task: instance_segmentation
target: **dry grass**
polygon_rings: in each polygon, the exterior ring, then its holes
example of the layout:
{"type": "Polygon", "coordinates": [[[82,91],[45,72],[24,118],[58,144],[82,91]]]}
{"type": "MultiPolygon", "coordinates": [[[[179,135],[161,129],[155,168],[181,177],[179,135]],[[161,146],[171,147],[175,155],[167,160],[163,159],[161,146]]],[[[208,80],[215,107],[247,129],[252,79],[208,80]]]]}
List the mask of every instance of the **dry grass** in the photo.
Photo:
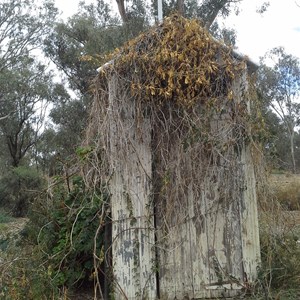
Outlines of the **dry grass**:
{"type": "Polygon", "coordinates": [[[300,175],[284,174],[272,174],[270,180],[271,178],[271,186],[274,190],[276,197],[285,210],[300,210],[300,175]]]}
{"type": "Polygon", "coordinates": [[[300,299],[299,295],[300,277],[300,245],[298,241],[300,240],[300,216],[299,205],[298,194],[300,194],[300,176],[288,174],[272,174],[264,183],[260,195],[260,237],[262,261],[262,265],[257,286],[259,292],[254,299],[300,299]]]}

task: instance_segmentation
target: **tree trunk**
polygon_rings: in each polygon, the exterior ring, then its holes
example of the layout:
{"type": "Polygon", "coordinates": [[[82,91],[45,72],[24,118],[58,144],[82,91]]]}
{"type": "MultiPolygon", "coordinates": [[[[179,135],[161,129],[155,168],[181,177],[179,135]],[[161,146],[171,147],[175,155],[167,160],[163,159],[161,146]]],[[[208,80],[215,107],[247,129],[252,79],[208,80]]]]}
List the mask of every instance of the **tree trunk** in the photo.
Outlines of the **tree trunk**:
{"type": "Polygon", "coordinates": [[[184,0],[178,0],[177,3],[177,7],[178,11],[181,16],[184,16],[184,0]]]}
{"type": "Polygon", "coordinates": [[[229,2],[232,2],[228,0],[205,0],[201,7],[200,14],[199,18],[203,21],[205,28],[209,29],[216,18],[221,9],[229,2]]]}
{"type": "Polygon", "coordinates": [[[295,175],[296,171],[296,164],[295,160],[294,147],[294,130],[292,130],[290,136],[290,150],[291,154],[292,166],[292,171],[295,175]]]}
{"type": "Polygon", "coordinates": [[[125,23],[128,21],[128,18],[125,8],[124,0],[116,0],[118,7],[119,12],[122,20],[124,24],[125,23]]]}

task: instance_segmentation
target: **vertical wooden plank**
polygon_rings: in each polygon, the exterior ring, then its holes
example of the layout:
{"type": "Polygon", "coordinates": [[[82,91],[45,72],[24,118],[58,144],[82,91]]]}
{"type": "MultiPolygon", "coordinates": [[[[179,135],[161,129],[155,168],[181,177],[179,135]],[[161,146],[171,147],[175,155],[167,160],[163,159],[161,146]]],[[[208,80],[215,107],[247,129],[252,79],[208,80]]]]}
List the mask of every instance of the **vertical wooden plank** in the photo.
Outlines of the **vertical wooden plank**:
{"type": "Polygon", "coordinates": [[[109,111],[110,133],[109,139],[110,149],[110,165],[113,174],[109,184],[111,195],[112,227],[112,248],[114,283],[114,293],[116,299],[156,299],[155,262],[154,247],[154,231],[151,195],[152,158],[151,151],[151,137],[150,120],[146,119],[138,124],[134,105],[126,92],[121,87],[116,76],[112,76],[109,82],[109,111]]]}
{"type": "MultiPolygon", "coordinates": [[[[258,218],[256,184],[255,174],[251,150],[251,145],[245,143],[240,155],[240,159],[244,181],[242,188],[240,207],[241,233],[242,252],[244,277],[244,285],[250,285],[257,279],[257,269],[260,264],[261,259],[260,254],[259,229],[258,218]]],[[[234,92],[236,101],[246,100],[248,114],[251,114],[251,104],[248,98],[247,92],[249,88],[247,78],[248,73],[246,66],[242,75],[235,82],[234,92]]]]}
{"type": "Polygon", "coordinates": [[[257,268],[260,264],[261,260],[260,253],[259,230],[258,218],[256,188],[256,182],[253,163],[252,157],[251,150],[250,146],[243,148],[241,160],[243,164],[244,168],[245,180],[245,184],[241,206],[241,235],[243,250],[243,257],[244,277],[245,283],[251,284],[256,280],[257,276],[257,268]]]}
{"type": "Polygon", "coordinates": [[[231,296],[237,295],[241,287],[237,287],[242,277],[242,268],[241,251],[240,232],[238,208],[239,196],[234,185],[235,175],[234,170],[230,170],[230,174],[226,174],[227,172],[219,167],[211,170],[213,172],[216,179],[212,182],[208,176],[206,183],[205,190],[206,214],[206,230],[208,249],[207,255],[209,267],[209,281],[205,283],[205,289],[210,292],[208,297],[218,297],[228,289],[231,296]],[[232,190],[228,194],[228,189],[232,190]]]}
{"type": "Polygon", "coordinates": [[[192,194],[193,210],[191,213],[191,221],[192,219],[191,228],[192,238],[193,244],[191,248],[193,249],[191,254],[192,258],[193,268],[192,268],[194,280],[194,298],[202,298],[209,297],[210,292],[206,290],[205,286],[210,282],[210,270],[208,241],[207,230],[208,223],[207,220],[208,217],[205,193],[203,186],[200,188],[193,185],[192,194]]]}
{"type": "MultiPolygon", "coordinates": [[[[160,294],[162,299],[184,299],[184,297],[193,297],[193,285],[192,258],[190,254],[196,250],[190,248],[194,245],[191,243],[190,216],[190,211],[192,198],[188,194],[188,190],[182,187],[181,194],[175,193],[172,198],[168,199],[168,204],[172,213],[165,212],[163,207],[159,214],[158,231],[159,263],[160,294]]],[[[182,157],[182,161],[177,159],[172,169],[173,173],[171,177],[175,180],[171,180],[169,184],[176,190],[175,185],[181,184],[176,181],[184,175],[181,174],[182,166],[186,164],[185,156],[182,152],[182,141],[178,139],[172,138],[172,146],[169,151],[170,157],[182,157]]]]}

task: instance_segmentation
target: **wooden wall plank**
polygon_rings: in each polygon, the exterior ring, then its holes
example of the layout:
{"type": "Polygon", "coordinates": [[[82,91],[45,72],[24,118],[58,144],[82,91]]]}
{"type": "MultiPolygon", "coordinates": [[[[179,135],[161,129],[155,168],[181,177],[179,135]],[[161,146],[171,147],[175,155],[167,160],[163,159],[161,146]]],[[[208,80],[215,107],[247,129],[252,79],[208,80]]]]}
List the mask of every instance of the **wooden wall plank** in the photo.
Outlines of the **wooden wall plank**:
{"type": "Polygon", "coordinates": [[[131,103],[128,96],[118,83],[118,79],[114,75],[109,82],[109,95],[110,149],[110,165],[113,173],[110,183],[112,219],[112,248],[114,280],[115,284],[114,290],[116,299],[156,299],[155,259],[154,242],[154,233],[151,178],[152,173],[151,135],[149,129],[151,120],[145,120],[143,124],[138,124],[135,112],[135,106],[131,103]]]}

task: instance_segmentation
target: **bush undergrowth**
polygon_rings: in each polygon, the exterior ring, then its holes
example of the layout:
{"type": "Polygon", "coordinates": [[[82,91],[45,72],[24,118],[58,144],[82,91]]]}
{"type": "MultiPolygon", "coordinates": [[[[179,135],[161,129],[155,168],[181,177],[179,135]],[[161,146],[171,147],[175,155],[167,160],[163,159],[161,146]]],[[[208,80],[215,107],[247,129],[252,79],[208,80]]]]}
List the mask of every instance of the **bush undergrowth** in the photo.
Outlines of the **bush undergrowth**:
{"type": "Polygon", "coordinates": [[[298,236],[292,233],[285,233],[272,236],[265,232],[266,233],[261,233],[261,244],[262,266],[260,278],[265,289],[276,291],[296,289],[300,287],[300,248],[298,242],[298,236]]]}
{"type": "Polygon", "coordinates": [[[294,185],[294,178],[285,179],[287,177],[276,177],[272,179],[271,184],[265,183],[264,188],[266,191],[265,195],[260,194],[260,223],[261,267],[259,271],[259,276],[257,282],[257,293],[254,299],[262,299],[266,300],[273,299],[291,300],[296,299],[300,299],[300,226],[299,222],[300,214],[293,210],[297,208],[297,197],[299,184],[294,185]]]}
{"type": "Polygon", "coordinates": [[[64,176],[56,176],[47,191],[40,194],[31,207],[29,215],[30,221],[22,232],[23,237],[19,249],[13,249],[6,254],[6,260],[14,262],[2,269],[0,296],[0,299],[61,299],[62,296],[66,297],[68,291],[74,290],[82,285],[93,284],[104,260],[103,236],[104,220],[104,207],[108,199],[108,194],[101,189],[86,190],[82,177],[75,175],[68,179],[68,185],[64,176]],[[22,259],[15,259],[21,254],[22,259]]]}
{"type": "Polygon", "coordinates": [[[44,180],[40,173],[33,167],[19,166],[8,171],[5,175],[1,177],[0,182],[0,205],[12,211],[14,217],[23,217],[27,214],[30,204],[33,200],[40,192],[45,186],[44,180]]]}
{"type": "MultiPolygon", "coordinates": [[[[62,185],[57,185],[54,194],[56,195],[50,213],[48,210],[48,222],[42,226],[38,238],[39,247],[49,257],[49,266],[48,271],[53,283],[57,286],[72,286],[93,277],[93,262],[94,240],[95,234],[99,226],[103,226],[100,214],[101,214],[102,206],[107,199],[100,191],[91,193],[85,190],[84,184],[81,178],[77,176],[73,178],[73,188],[67,195],[62,185]]],[[[99,233],[96,248],[96,254],[100,255],[103,245],[102,235],[99,233]]]]}

